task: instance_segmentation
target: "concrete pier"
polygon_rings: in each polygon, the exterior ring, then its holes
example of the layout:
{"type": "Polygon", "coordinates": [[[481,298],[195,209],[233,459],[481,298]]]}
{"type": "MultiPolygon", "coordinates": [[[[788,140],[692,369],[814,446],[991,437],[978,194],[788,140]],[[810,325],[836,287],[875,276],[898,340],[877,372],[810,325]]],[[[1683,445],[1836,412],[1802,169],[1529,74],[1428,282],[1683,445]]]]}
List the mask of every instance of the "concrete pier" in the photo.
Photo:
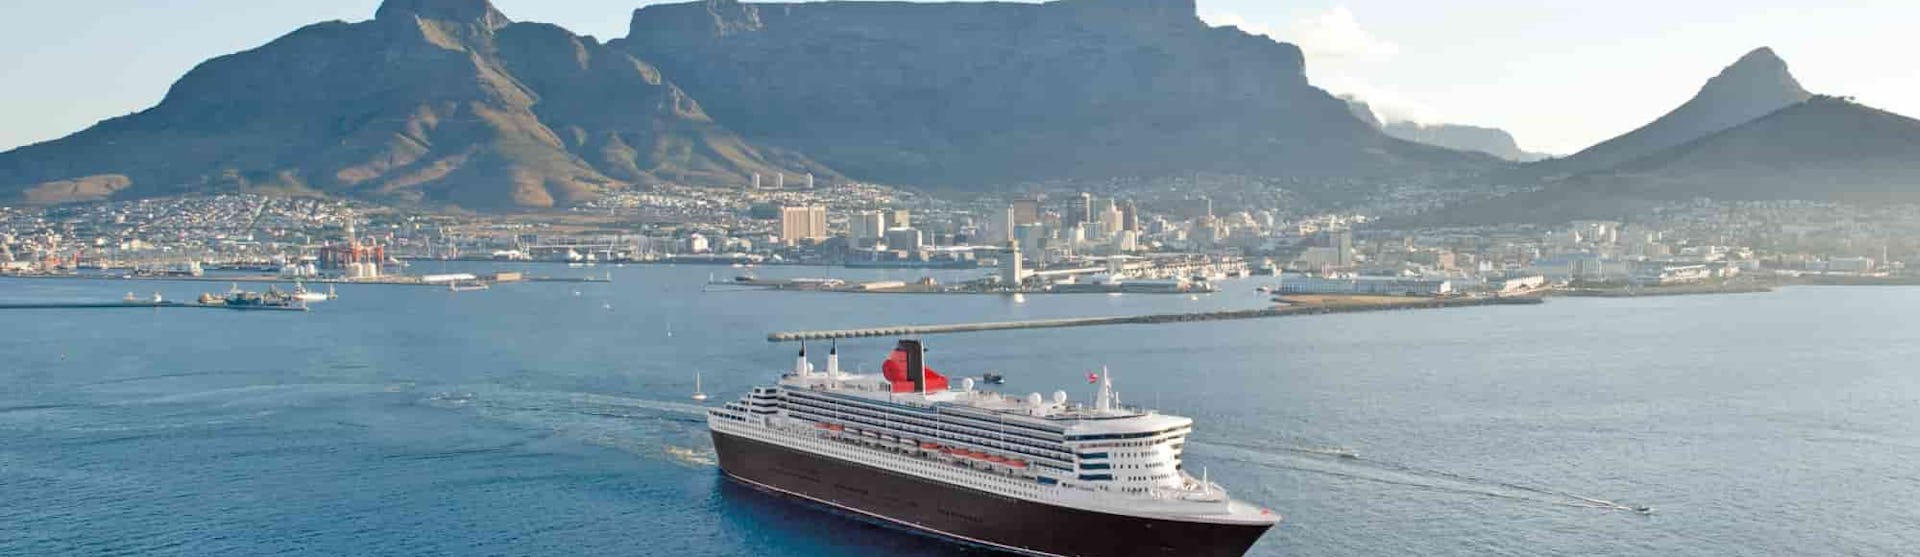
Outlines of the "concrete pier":
{"type": "Polygon", "coordinates": [[[1190,313],[992,322],[926,325],[904,325],[854,329],[811,331],[777,332],[767,335],[768,342],[784,342],[849,338],[911,336],[1003,330],[1212,321],[1409,309],[1429,309],[1494,305],[1530,305],[1543,303],[1541,297],[1523,297],[1451,298],[1411,298],[1402,303],[1344,304],[1305,304],[1243,310],[1228,310],[1190,313]]]}
{"type": "Polygon", "coordinates": [[[42,303],[0,303],[0,310],[51,310],[74,309],[143,309],[176,308],[222,309],[240,311],[307,311],[306,307],[295,306],[291,307],[261,306],[231,306],[219,304],[207,304],[172,302],[64,302],[42,303]]]}

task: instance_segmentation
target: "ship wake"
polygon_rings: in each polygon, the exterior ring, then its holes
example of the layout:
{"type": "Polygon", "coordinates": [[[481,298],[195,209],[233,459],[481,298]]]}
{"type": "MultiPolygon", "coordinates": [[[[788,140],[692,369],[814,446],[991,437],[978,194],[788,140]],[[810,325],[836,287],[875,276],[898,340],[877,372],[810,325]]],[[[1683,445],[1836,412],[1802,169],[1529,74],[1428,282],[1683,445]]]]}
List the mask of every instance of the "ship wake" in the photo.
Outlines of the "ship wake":
{"type": "Polygon", "coordinates": [[[1266,467],[1438,492],[1480,496],[1555,506],[1628,512],[1651,513],[1651,507],[1633,504],[1551,488],[1483,478],[1451,472],[1363,458],[1354,450],[1341,447],[1261,447],[1245,445],[1212,443],[1193,443],[1193,447],[1202,449],[1212,457],[1266,467]]]}

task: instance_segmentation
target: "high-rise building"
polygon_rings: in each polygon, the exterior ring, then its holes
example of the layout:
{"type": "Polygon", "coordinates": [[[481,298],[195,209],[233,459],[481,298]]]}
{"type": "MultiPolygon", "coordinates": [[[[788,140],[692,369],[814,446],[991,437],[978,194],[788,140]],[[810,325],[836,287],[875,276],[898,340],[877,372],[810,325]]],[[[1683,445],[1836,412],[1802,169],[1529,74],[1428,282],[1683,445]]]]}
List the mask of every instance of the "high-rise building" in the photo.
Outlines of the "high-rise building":
{"type": "Polygon", "coordinates": [[[1020,224],[1017,206],[1007,208],[1002,216],[993,223],[991,238],[998,243],[1005,244],[1014,240],[1016,227],[1020,224]]]}
{"type": "Polygon", "coordinates": [[[880,239],[884,236],[886,228],[886,217],[883,211],[875,210],[857,212],[849,219],[849,237],[856,244],[880,239]]]}
{"type": "Polygon", "coordinates": [[[1119,204],[1119,208],[1122,214],[1122,229],[1126,231],[1139,232],[1141,228],[1137,206],[1133,200],[1125,200],[1119,204]]]}
{"type": "Polygon", "coordinates": [[[1021,198],[1013,201],[1010,208],[1013,213],[1014,222],[1016,226],[1041,222],[1040,200],[1036,198],[1021,198]]]}
{"type": "Polygon", "coordinates": [[[886,218],[885,227],[890,230],[896,228],[907,228],[912,227],[911,218],[909,209],[891,209],[884,211],[886,218]]]}
{"type": "Polygon", "coordinates": [[[1329,246],[1336,251],[1336,265],[1340,267],[1351,267],[1357,262],[1354,253],[1352,231],[1347,229],[1337,229],[1329,232],[1329,246]]]}
{"type": "Polygon", "coordinates": [[[805,242],[817,242],[828,237],[825,206],[800,206],[782,207],[780,212],[781,232],[781,240],[790,246],[805,242]]]}
{"type": "Polygon", "coordinates": [[[1092,218],[1092,195],[1084,192],[1068,198],[1066,210],[1062,217],[1061,225],[1063,229],[1070,229],[1082,224],[1090,222],[1092,218]]]}
{"type": "Polygon", "coordinates": [[[923,235],[920,230],[909,227],[896,227],[886,231],[885,239],[888,248],[894,250],[917,250],[924,245],[923,235]]]}
{"type": "Polygon", "coordinates": [[[1124,229],[1124,213],[1110,200],[1106,200],[1102,209],[1095,213],[1096,231],[1095,236],[1100,239],[1111,239],[1124,229]]]}

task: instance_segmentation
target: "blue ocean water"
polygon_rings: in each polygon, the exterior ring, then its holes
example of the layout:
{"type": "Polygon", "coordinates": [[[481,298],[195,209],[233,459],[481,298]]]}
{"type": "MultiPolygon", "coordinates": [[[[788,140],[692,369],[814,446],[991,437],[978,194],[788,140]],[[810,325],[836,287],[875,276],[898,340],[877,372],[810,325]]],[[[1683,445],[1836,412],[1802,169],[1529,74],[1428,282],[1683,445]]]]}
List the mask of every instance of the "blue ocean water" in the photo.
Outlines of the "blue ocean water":
{"type": "MultiPolygon", "coordinates": [[[[8,311],[0,314],[0,555],[961,555],[982,553],[838,517],[721,480],[698,409],[688,398],[697,371],[717,404],[790,368],[794,347],[764,342],[767,331],[1249,307],[1265,299],[1241,281],[1212,296],[978,296],[701,292],[712,267],[612,267],[613,284],[522,284],[464,293],[412,287],[352,286],[306,315],[188,310],[8,311]]],[[[1890,555],[1920,552],[1920,322],[1920,288],[1792,288],[1765,294],[1637,299],[1556,299],[1542,306],[1469,308],[1189,324],[1019,331],[929,337],[931,365],[956,373],[1004,372],[1009,392],[1065,390],[1084,400],[1086,370],[1108,366],[1125,401],[1197,418],[1187,466],[1288,517],[1253,549],[1252,555],[1890,555]],[[1652,505],[1650,516],[1621,509],[1652,505]]],[[[0,279],[0,301],[100,300],[156,290],[181,300],[225,284],[0,279]]],[[[847,367],[875,368],[890,340],[842,342],[847,367]]],[[[762,275],[886,276],[887,272],[772,267],[762,275]]],[[[562,267],[531,267],[538,274],[586,273],[562,267]]]]}

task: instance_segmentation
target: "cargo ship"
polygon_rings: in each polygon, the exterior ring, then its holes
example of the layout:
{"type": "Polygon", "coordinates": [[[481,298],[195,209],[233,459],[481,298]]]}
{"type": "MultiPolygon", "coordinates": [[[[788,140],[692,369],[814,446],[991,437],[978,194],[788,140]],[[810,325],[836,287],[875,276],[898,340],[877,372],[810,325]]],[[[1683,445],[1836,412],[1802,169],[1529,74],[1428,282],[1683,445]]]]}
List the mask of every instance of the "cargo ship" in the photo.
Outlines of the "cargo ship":
{"type": "Polygon", "coordinates": [[[816,371],[802,348],[793,368],[772,385],[753,388],[740,399],[709,410],[708,423],[723,474],[746,485],[822,505],[864,519],[952,541],[1024,555],[1093,557],[1158,555],[1192,557],[1241,556],[1281,518],[1275,512],[1231,497],[1203,473],[1197,478],[1184,467],[1183,451],[1193,420],[1121,405],[1105,372],[1088,376],[1099,386],[1091,404],[1070,403],[1065,392],[1019,397],[976,389],[971,378],[955,382],[925,365],[923,346],[916,340],[901,340],[881,366],[881,374],[850,374],[840,368],[837,347],[828,354],[824,371],[816,371]]]}

